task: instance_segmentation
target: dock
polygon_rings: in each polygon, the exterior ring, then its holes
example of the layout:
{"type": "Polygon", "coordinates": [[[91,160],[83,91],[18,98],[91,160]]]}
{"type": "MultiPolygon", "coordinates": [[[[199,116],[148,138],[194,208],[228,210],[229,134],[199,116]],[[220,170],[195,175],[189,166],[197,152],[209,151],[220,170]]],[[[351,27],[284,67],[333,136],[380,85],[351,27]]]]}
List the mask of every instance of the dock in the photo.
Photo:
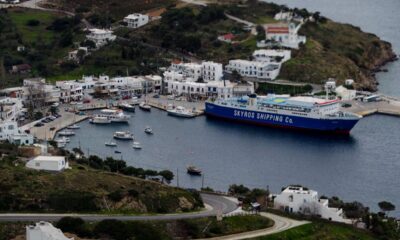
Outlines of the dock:
{"type": "Polygon", "coordinates": [[[348,101],[352,106],[348,108],[342,108],[343,111],[347,111],[350,112],[355,113],[362,116],[367,116],[375,114],[381,114],[393,116],[400,117],[400,100],[383,96],[381,101],[371,102],[364,102],[356,100],[348,101]]]}

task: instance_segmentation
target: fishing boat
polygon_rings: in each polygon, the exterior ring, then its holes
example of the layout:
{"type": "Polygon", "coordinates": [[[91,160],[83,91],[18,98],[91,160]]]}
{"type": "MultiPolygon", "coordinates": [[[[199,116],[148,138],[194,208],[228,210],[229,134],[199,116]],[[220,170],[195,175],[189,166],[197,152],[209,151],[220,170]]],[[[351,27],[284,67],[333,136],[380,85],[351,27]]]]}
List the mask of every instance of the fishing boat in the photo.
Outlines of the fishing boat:
{"type": "Polygon", "coordinates": [[[115,150],[114,153],[119,154],[121,154],[121,151],[119,151],[115,150]]]}
{"type": "Polygon", "coordinates": [[[111,120],[107,117],[95,116],[89,120],[90,123],[95,124],[110,124],[111,122],[111,120]]]}
{"type": "Polygon", "coordinates": [[[57,134],[60,136],[74,136],[75,134],[75,132],[70,130],[65,130],[61,131],[57,134]]]}
{"type": "Polygon", "coordinates": [[[151,106],[145,102],[141,102],[139,105],[139,108],[145,111],[151,111],[151,106]]]}
{"type": "Polygon", "coordinates": [[[140,143],[141,142],[135,142],[137,141],[133,142],[132,148],[133,147],[135,149],[141,149],[142,147],[140,143]]]}
{"type": "Polygon", "coordinates": [[[149,134],[153,134],[153,131],[151,127],[147,126],[144,131],[145,133],[149,134]]]}
{"type": "Polygon", "coordinates": [[[118,131],[116,132],[115,132],[113,136],[115,139],[122,140],[133,140],[134,138],[133,134],[128,131],[118,131]]]}
{"type": "Polygon", "coordinates": [[[80,129],[80,126],[76,124],[75,124],[68,126],[67,129],[80,129]]]}
{"type": "Polygon", "coordinates": [[[192,118],[196,116],[194,112],[187,109],[181,106],[177,106],[176,108],[167,110],[168,114],[172,116],[187,118],[192,118]]]}
{"type": "Polygon", "coordinates": [[[116,147],[117,145],[117,143],[112,141],[108,141],[110,142],[105,142],[105,146],[112,147],[116,147]]]}
{"type": "Polygon", "coordinates": [[[135,112],[135,106],[128,103],[120,103],[118,107],[124,111],[131,112],[135,112]]]}
{"type": "Polygon", "coordinates": [[[192,165],[191,165],[187,167],[187,173],[190,175],[198,175],[198,176],[202,174],[202,173],[201,169],[198,168],[192,165]]]}

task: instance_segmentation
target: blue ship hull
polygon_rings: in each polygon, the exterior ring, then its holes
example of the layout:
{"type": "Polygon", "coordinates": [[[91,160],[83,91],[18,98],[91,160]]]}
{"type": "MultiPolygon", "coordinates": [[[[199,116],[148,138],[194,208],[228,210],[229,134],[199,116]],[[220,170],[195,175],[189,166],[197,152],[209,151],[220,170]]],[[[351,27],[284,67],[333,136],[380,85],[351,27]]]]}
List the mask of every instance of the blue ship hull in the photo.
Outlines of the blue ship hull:
{"type": "Polygon", "coordinates": [[[351,130],[360,119],[318,119],[296,116],[289,116],[280,114],[263,112],[227,107],[222,106],[207,102],[206,103],[205,113],[210,116],[236,121],[245,122],[251,124],[284,128],[288,128],[302,130],[308,130],[339,134],[349,134],[351,130]]]}

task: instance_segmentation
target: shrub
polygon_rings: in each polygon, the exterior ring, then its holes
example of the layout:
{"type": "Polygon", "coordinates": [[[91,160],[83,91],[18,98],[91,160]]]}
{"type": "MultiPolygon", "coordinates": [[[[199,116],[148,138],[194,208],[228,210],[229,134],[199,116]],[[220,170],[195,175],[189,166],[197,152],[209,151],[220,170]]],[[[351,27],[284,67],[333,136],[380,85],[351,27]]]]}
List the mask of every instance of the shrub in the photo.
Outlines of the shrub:
{"type": "Polygon", "coordinates": [[[26,25],[29,26],[33,27],[34,26],[38,26],[40,23],[40,21],[36,19],[31,19],[27,21],[26,25]]]}
{"type": "Polygon", "coordinates": [[[54,192],[49,195],[49,206],[56,211],[66,211],[71,212],[78,211],[78,212],[85,211],[87,212],[99,210],[95,203],[95,194],[87,192],[71,191],[65,191],[63,192],[54,192]]]}

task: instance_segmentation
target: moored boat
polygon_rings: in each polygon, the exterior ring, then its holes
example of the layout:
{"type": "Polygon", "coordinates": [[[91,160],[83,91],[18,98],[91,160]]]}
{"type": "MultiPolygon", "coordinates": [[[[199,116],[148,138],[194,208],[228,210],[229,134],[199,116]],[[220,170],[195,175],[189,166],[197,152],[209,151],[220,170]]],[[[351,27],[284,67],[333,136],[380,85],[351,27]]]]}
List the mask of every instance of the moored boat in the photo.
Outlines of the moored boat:
{"type": "Polygon", "coordinates": [[[95,124],[110,124],[111,122],[108,117],[95,116],[89,120],[90,123],[95,124]]]}
{"type": "Polygon", "coordinates": [[[103,119],[105,118],[111,123],[128,123],[128,121],[130,117],[129,115],[125,115],[122,110],[116,109],[104,109],[99,112],[101,113],[96,114],[94,118],[92,119],[99,118],[103,119]]]}
{"type": "Polygon", "coordinates": [[[139,108],[145,111],[151,111],[151,106],[145,102],[141,102],[139,105],[139,108]]]}
{"type": "Polygon", "coordinates": [[[57,134],[60,136],[74,136],[75,134],[75,132],[70,130],[65,130],[61,131],[57,134]]]}
{"type": "Polygon", "coordinates": [[[192,165],[191,165],[187,167],[187,173],[191,175],[200,175],[202,174],[202,170],[192,165]]]}
{"type": "Polygon", "coordinates": [[[135,106],[128,103],[120,103],[118,107],[124,111],[131,112],[135,112],[135,106]]]}
{"type": "Polygon", "coordinates": [[[114,138],[120,140],[133,140],[134,138],[133,134],[128,131],[118,131],[113,134],[113,136],[114,138]]]}
{"type": "Polygon", "coordinates": [[[144,131],[145,131],[145,133],[149,134],[153,134],[153,131],[151,127],[147,126],[144,131]]]}
{"type": "Polygon", "coordinates": [[[105,146],[112,147],[116,147],[117,145],[117,143],[112,141],[108,141],[110,142],[105,142],[105,146]]]}
{"type": "Polygon", "coordinates": [[[67,129],[80,129],[80,126],[76,124],[75,124],[68,126],[67,129]]]}
{"type": "Polygon", "coordinates": [[[168,114],[173,116],[187,118],[192,118],[196,116],[196,114],[192,111],[188,110],[185,108],[181,106],[177,106],[176,108],[167,110],[168,114]]]}
{"type": "Polygon", "coordinates": [[[132,148],[133,147],[135,149],[142,149],[142,147],[140,143],[141,142],[135,142],[137,141],[133,142],[132,148]]]}
{"type": "Polygon", "coordinates": [[[219,99],[215,101],[206,101],[205,115],[259,125],[310,131],[315,131],[329,133],[348,134],[361,118],[358,114],[340,111],[340,100],[336,99],[330,100],[312,97],[297,97],[270,95],[264,96],[257,96],[255,94],[239,98],[219,99]]]}

